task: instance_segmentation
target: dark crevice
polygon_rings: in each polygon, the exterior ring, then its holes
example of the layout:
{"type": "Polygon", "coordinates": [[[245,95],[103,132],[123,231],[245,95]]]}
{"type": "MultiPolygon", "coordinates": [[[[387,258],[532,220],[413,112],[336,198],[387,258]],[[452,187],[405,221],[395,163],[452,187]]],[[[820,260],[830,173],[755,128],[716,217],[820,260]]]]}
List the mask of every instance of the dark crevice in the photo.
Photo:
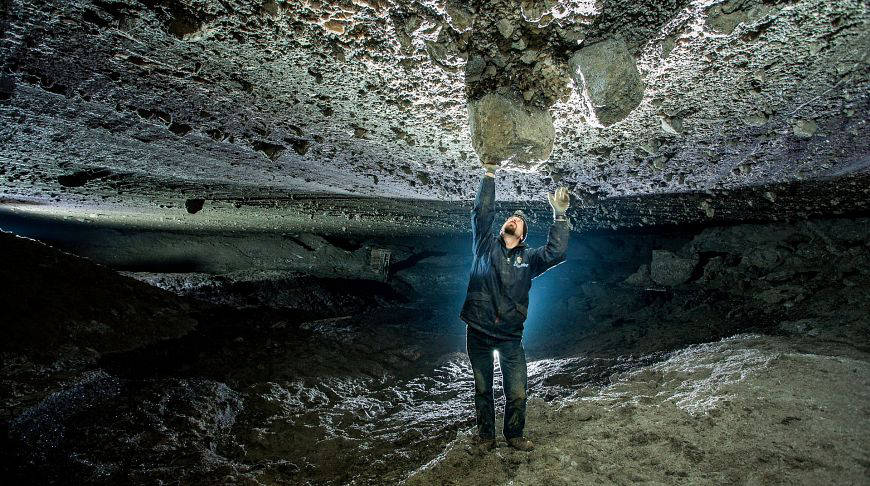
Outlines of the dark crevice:
{"type": "Polygon", "coordinates": [[[285,138],[284,140],[291,145],[291,146],[298,155],[302,156],[306,154],[310,146],[310,141],[302,139],[296,138],[285,138]]]}
{"type": "Polygon", "coordinates": [[[403,260],[397,262],[389,266],[389,273],[391,276],[403,270],[411,268],[424,259],[430,257],[447,255],[447,252],[439,251],[423,251],[403,260]]]}
{"type": "MultiPolygon", "coordinates": [[[[304,293],[306,289],[321,298],[313,307],[308,305],[297,308],[273,308],[255,300],[245,307],[235,304],[200,308],[191,315],[202,324],[185,336],[169,340],[158,341],[135,350],[103,354],[97,365],[119,376],[134,379],[185,376],[209,377],[223,381],[230,380],[238,370],[233,361],[227,362],[224,355],[227,349],[235,349],[245,355],[269,355],[276,339],[282,343],[279,350],[282,362],[288,354],[310,352],[307,340],[312,336],[312,332],[299,326],[304,322],[357,315],[388,303],[402,302],[406,300],[386,283],[366,280],[344,279],[319,279],[306,277],[301,282],[290,278],[285,282],[242,282],[212,292],[242,295],[255,295],[263,291],[272,292],[297,288],[304,293]],[[273,323],[281,323],[277,329],[273,323]]],[[[255,382],[274,379],[272,366],[267,360],[255,375],[248,375],[242,380],[255,382]]],[[[304,375],[304,370],[297,370],[298,375],[304,375]]],[[[281,362],[281,368],[288,364],[281,362]]]]}
{"type": "Polygon", "coordinates": [[[204,268],[203,264],[196,259],[188,257],[181,257],[175,258],[163,257],[159,259],[151,260],[146,259],[114,266],[115,270],[133,272],[166,273],[187,273],[202,272],[204,268]]]}
{"type": "Polygon", "coordinates": [[[316,251],[316,248],[306,243],[302,240],[299,238],[289,235],[284,235],[284,237],[292,241],[303,248],[308,251],[316,251]]]}
{"type": "Polygon", "coordinates": [[[255,141],[251,144],[254,150],[262,152],[266,157],[273,161],[280,157],[286,149],[285,146],[264,141],[255,141]]]}
{"type": "Polygon", "coordinates": [[[191,131],[192,131],[192,126],[182,123],[173,122],[167,127],[170,131],[179,136],[183,136],[191,131]]]}
{"type": "Polygon", "coordinates": [[[163,21],[165,30],[180,40],[189,35],[199,31],[202,27],[202,24],[209,19],[198,13],[190,10],[190,8],[179,0],[162,1],[156,0],[139,0],[155,13],[163,21]]]}
{"type": "Polygon", "coordinates": [[[4,74],[0,74],[0,101],[8,100],[11,99],[15,92],[16,85],[14,77],[10,75],[4,74]]]}
{"type": "Polygon", "coordinates": [[[204,204],[204,199],[198,198],[194,198],[192,199],[187,199],[185,202],[185,207],[188,213],[193,214],[197,213],[203,208],[204,204]]]}
{"type": "Polygon", "coordinates": [[[113,174],[109,169],[103,168],[95,168],[56,177],[59,184],[65,187],[79,187],[85,185],[88,181],[104,178],[113,174]]]}
{"type": "Polygon", "coordinates": [[[351,238],[346,238],[337,236],[329,235],[320,236],[334,246],[349,252],[354,252],[358,250],[363,247],[363,242],[359,240],[351,238]]]}
{"type": "Polygon", "coordinates": [[[729,253],[723,252],[699,252],[698,254],[699,260],[695,267],[687,282],[693,282],[698,280],[703,277],[705,268],[711,260],[717,257],[721,257],[726,266],[732,266],[738,262],[733,261],[735,257],[729,253]]]}
{"type": "Polygon", "coordinates": [[[773,23],[773,20],[771,20],[766,22],[762,23],[750,30],[746,32],[741,36],[741,40],[745,42],[751,42],[756,40],[763,34],[764,34],[773,23]]]}

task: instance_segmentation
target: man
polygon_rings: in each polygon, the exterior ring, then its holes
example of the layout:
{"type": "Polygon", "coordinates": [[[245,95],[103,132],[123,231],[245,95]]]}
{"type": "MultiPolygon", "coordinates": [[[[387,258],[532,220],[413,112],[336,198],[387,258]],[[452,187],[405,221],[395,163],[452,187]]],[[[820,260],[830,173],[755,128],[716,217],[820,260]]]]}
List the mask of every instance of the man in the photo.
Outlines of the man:
{"type": "Polygon", "coordinates": [[[527,315],[528,297],[532,279],[563,261],[569,238],[569,224],[565,214],[569,206],[569,197],[566,188],[560,187],[553,195],[547,194],[554,216],[546,245],[534,249],[526,247],[524,242],[527,232],[525,215],[521,210],[516,212],[504,222],[498,236],[491,233],[494,217],[495,175],[498,165],[485,163],[486,172],[481,182],[472,213],[473,252],[474,258],[466,299],[459,317],[467,323],[467,350],[474,374],[477,433],[475,440],[480,450],[485,451],[495,448],[495,417],[493,393],[494,352],[497,351],[504,384],[505,406],[503,433],[510,447],[529,452],[534,446],[523,434],[525,422],[527,382],[527,368],[522,340],[523,326],[527,315]]]}

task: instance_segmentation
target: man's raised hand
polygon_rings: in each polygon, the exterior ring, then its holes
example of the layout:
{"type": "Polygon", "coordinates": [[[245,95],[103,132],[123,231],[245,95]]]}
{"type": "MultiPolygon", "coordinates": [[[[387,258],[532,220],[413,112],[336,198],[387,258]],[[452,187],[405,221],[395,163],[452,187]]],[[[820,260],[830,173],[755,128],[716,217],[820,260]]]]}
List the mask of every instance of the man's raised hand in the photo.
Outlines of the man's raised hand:
{"type": "Polygon", "coordinates": [[[553,210],[554,218],[564,217],[570,204],[570,197],[567,188],[563,186],[556,189],[554,194],[547,193],[548,200],[553,210]]]}

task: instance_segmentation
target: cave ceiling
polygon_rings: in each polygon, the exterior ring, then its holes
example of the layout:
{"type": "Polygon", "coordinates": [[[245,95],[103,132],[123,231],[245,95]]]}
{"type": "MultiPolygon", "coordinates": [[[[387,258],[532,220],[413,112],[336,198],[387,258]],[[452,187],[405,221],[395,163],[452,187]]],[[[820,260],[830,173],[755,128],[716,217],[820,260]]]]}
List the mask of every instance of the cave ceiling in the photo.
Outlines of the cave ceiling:
{"type": "Polygon", "coordinates": [[[778,186],[793,195],[811,181],[831,181],[811,212],[836,212],[836,202],[860,210],[867,198],[868,138],[868,14],[865,0],[732,0],[558,1],[548,0],[456,2],[440,0],[256,1],[230,0],[5,0],[0,3],[0,195],[5,206],[57,214],[110,215],[185,223],[195,218],[229,226],[303,224],[331,214],[340,226],[384,223],[426,225],[428,219],[466,223],[468,204],[477,186],[481,158],[496,158],[505,165],[498,182],[499,199],[508,204],[530,204],[542,211],[545,190],[566,184],[577,208],[595,208],[597,226],[613,226],[620,218],[618,201],[636,201],[621,214],[639,225],[715,218],[718,194],[733,200],[718,213],[752,211],[751,188],[758,188],[758,204],[776,204],[778,186]],[[673,198],[681,194],[694,195],[673,204],[642,204],[640,198],[673,198]]]}

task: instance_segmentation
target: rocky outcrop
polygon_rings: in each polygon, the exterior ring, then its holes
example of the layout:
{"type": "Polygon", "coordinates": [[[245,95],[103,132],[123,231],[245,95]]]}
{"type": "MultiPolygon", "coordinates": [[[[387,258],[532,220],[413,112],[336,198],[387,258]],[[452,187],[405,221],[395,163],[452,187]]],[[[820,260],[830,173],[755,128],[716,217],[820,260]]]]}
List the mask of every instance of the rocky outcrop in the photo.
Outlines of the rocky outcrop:
{"type": "Polygon", "coordinates": [[[197,321],[190,316],[190,304],[171,293],[120,275],[107,268],[36,241],[0,231],[0,247],[7,261],[0,269],[0,278],[7,282],[14,282],[0,296],[0,320],[6,337],[0,346],[3,352],[26,353],[51,361],[71,352],[82,353],[90,357],[140,347],[158,340],[174,338],[186,334],[196,327],[197,321]]]}

